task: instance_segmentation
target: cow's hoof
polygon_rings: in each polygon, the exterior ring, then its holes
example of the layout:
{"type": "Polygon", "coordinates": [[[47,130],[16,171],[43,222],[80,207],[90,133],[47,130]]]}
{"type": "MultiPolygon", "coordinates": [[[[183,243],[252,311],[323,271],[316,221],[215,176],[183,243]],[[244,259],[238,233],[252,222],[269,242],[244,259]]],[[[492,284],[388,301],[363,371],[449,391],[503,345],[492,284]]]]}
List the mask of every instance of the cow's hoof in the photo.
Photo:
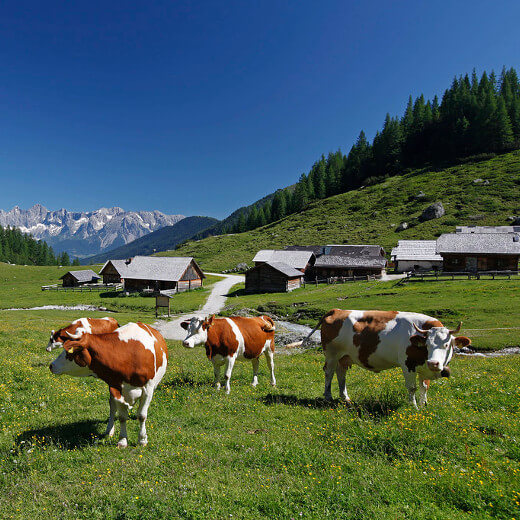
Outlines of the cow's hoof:
{"type": "Polygon", "coordinates": [[[258,382],[255,382],[251,383],[251,385],[254,389],[258,384],[258,382]]]}
{"type": "Polygon", "coordinates": [[[344,404],[349,405],[349,406],[353,404],[350,398],[346,398],[342,396],[341,399],[341,400],[344,404]]]}
{"type": "Polygon", "coordinates": [[[272,387],[276,387],[276,381],[270,383],[272,387]]]}
{"type": "Polygon", "coordinates": [[[148,444],[148,440],[146,439],[142,439],[138,441],[141,446],[146,446],[148,444]]]}
{"type": "Polygon", "coordinates": [[[333,401],[332,395],[325,394],[324,396],[324,400],[328,402],[333,401]]]}
{"type": "Polygon", "coordinates": [[[118,448],[126,448],[128,445],[127,439],[120,439],[117,445],[118,448]]]}
{"type": "Polygon", "coordinates": [[[113,429],[108,430],[107,429],[103,435],[105,437],[109,437],[109,438],[113,437],[115,428],[111,428],[113,429]]]}

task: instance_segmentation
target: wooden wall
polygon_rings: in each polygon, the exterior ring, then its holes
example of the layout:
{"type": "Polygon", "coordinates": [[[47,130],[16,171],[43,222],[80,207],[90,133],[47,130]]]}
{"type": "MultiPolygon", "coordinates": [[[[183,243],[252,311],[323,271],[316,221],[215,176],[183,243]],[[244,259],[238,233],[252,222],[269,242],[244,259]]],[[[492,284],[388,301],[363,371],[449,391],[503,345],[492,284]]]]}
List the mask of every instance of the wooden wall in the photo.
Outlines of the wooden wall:
{"type": "Polygon", "coordinates": [[[517,271],[520,255],[481,255],[459,254],[448,254],[442,254],[443,258],[443,270],[452,272],[463,271],[496,271],[506,270],[517,271]]]}

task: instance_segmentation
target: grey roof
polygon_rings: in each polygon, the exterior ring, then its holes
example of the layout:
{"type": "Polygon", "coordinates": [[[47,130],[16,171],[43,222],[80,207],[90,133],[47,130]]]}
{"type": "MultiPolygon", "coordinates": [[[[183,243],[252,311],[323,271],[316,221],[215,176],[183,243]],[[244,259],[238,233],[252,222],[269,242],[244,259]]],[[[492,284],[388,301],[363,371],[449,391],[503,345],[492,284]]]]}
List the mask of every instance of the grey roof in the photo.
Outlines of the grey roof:
{"type": "Polygon", "coordinates": [[[456,233],[520,233],[520,226],[456,226],[456,233]]]}
{"type": "Polygon", "coordinates": [[[324,248],[324,254],[327,255],[338,256],[338,255],[370,257],[381,257],[385,254],[383,248],[379,245],[363,245],[326,245],[324,248]]]}
{"type": "Polygon", "coordinates": [[[284,249],[287,251],[310,251],[316,255],[317,256],[324,253],[323,252],[323,247],[325,246],[317,245],[301,246],[295,245],[291,245],[293,246],[286,246],[284,249]]]}
{"type": "Polygon", "coordinates": [[[62,279],[68,274],[72,275],[78,282],[90,282],[95,280],[99,280],[101,278],[95,272],[89,269],[84,270],[69,271],[59,279],[62,279]]]}
{"type": "Polygon", "coordinates": [[[393,248],[390,255],[395,258],[396,261],[400,260],[431,261],[442,261],[442,257],[436,253],[436,240],[399,240],[397,247],[393,248]]]}
{"type": "Polygon", "coordinates": [[[253,259],[254,262],[280,262],[297,269],[305,269],[314,254],[310,251],[297,251],[275,250],[260,250],[253,259]]]}
{"type": "Polygon", "coordinates": [[[129,260],[109,260],[103,267],[100,272],[101,275],[109,262],[111,263],[123,279],[155,280],[160,281],[179,281],[193,260],[193,257],[160,257],[136,256],[129,260]]]}
{"type": "Polygon", "coordinates": [[[441,254],[446,253],[462,253],[513,254],[520,255],[520,239],[519,235],[512,233],[457,233],[453,234],[443,234],[437,240],[437,252],[441,254]]]}
{"type": "Polygon", "coordinates": [[[355,268],[372,268],[381,269],[386,266],[386,259],[383,257],[365,257],[341,255],[322,255],[316,260],[315,267],[332,267],[355,268]]]}
{"type": "Polygon", "coordinates": [[[284,263],[280,262],[265,262],[265,264],[273,268],[290,278],[299,277],[303,277],[304,275],[302,272],[284,263]]]}

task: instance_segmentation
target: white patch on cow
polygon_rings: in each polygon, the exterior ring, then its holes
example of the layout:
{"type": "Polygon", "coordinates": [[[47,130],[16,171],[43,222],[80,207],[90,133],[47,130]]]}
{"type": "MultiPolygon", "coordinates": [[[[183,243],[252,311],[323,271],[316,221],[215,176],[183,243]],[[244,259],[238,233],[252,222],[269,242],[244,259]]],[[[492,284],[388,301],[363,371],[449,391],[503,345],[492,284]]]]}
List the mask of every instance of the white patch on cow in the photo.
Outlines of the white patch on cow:
{"type": "Polygon", "coordinates": [[[237,349],[233,356],[236,360],[238,358],[242,359],[244,357],[245,349],[245,343],[244,338],[238,326],[232,319],[228,318],[224,318],[230,326],[233,332],[238,343],[237,349]]]}
{"type": "Polygon", "coordinates": [[[118,336],[121,341],[127,342],[131,340],[137,341],[141,343],[145,349],[150,351],[154,357],[154,367],[157,367],[156,360],[155,346],[156,338],[151,332],[148,332],[135,323],[129,323],[113,331],[118,334],[118,336]]]}
{"type": "Polygon", "coordinates": [[[124,382],[122,384],[122,389],[121,394],[123,402],[128,406],[131,407],[134,405],[137,400],[141,398],[143,391],[143,387],[136,387],[124,382]]]}
{"type": "Polygon", "coordinates": [[[81,318],[71,323],[74,324],[72,325],[77,324],[79,325],[74,333],[75,334],[82,334],[82,335],[86,333],[91,334],[92,330],[90,322],[88,318],[81,318]]]}

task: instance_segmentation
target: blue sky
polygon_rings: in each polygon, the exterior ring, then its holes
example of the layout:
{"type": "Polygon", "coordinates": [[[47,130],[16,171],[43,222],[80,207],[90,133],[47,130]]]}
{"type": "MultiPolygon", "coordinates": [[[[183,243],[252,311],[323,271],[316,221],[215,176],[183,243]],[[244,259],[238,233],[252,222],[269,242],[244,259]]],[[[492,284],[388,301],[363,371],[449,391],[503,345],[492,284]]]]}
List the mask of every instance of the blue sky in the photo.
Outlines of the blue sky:
{"type": "Polygon", "coordinates": [[[520,1],[451,1],[227,1],[63,2],[2,1],[0,18],[0,208],[27,207],[39,202],[50,209],[92,210],[104,206],[120,206],[129,210],[157,209],[164,212],[224,217],[234,210],[298,179],[320,155],[339,148],[347,152],[362,128],[371,139],[387,113],[401,114],[409,95],[440,96],[456,74],[493,69],[499,73],[503,65],[520,69],[520,1]]]}

